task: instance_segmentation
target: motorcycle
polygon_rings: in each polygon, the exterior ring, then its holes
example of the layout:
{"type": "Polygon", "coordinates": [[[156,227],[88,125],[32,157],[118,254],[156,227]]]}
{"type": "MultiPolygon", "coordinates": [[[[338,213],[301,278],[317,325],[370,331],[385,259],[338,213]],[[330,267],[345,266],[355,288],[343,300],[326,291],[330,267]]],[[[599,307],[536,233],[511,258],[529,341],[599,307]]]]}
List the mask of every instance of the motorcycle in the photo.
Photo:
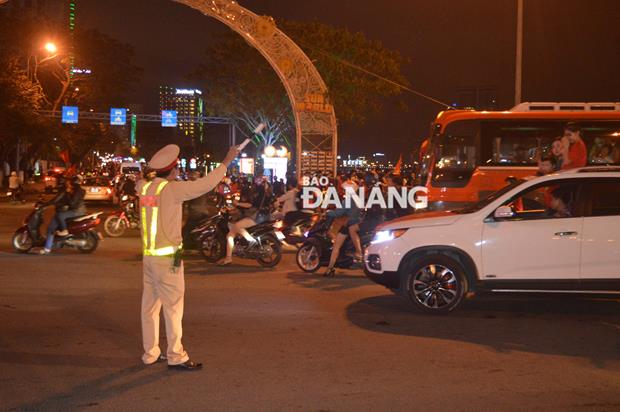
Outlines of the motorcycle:
{"type": "Polygon", "coordinates": [[[290,212],[295,214],[295,216],[287,222],[286,218],[276,221],[274,226],[284,237],[284,242],[299,249],[306,239],[303,234],[309,230],[318,219],[318,215],[313,212],[305,211],[301,211],[297,212],[290,212]]]}
{"type": "MultiPolygon", "coordinates": [[[[310,273],[316,272],[319,268],[328,266],[333,247],[333,241],[329,234],[329,231],[332,224],[332,219],[322,215],[304,235],[305,241],[298,250],[296,256],[296,262],[299,268],[305,272],[310,273]]],[[[348,236],[341,248],[335,266],[337,268],[345,269],[354,268],[359,268],[359,264],[354,260],[355,252],[355,247],[350,237],[348,236]]],[[[359,232],[362,249],[365,249],[370,243],[374,232],[374,228],[368,228],[364,229],[361,227],[359,232]]]]}
{"type": "Polygon", "coordinates": [[[11,203],[25,203],[26,201],[23,197],[23,191],[22,187],[19,187],[15,189],[10,189],[7,193],[7,197],[9,198],[11,203]]]}
{"type": "MultiPolygon", "coordinates": [[[[255,259],[262,267],[275,267],[280,261],[282,256],[281,245],[282,234],[274,230],[273,221],[268,221],[246,228],[252,239],[248,240],[243,237],[236,237],[232,255],[245,259],[255,259]]],[[[228,226],[230,219],[230,210],[225,206],[217,213],[205,221],[192,231],[198,242],[200,251],[207,262],[215,263],[225,257],[227,240],[228,226]]]]}
{"type": "Polygon", "coordinates": [[[107,235],[111,237],[118,237],[123,236],[125,232],[128,228],[133,229],[138,228],[140,224],[140,219],[138,211],[137,197],[123,195],[121,198],[120,208],[116,211],[110,214],[104,221],[104,230],[107,235]]]}
{"type": "MultiPolygon", "coordinates": [[[[67,223],[69,235],[61,237],[55,236],[52,248],[57,249],[65,247],[72,247],[77,249],[82,253],[91,253],[97,249],[100,238],[100,234],[95,229],[100,222],[99,216],[103,212],[99,212],[92,214],[68,219],[67,223]]],[[[35,205],[34,210],[28,214],[21,227],[17,229],[12,238],[12,244],[15,250],[20,253],[27,253],[34,247],[42,247],[45,245],[46,237],[41,235],[40,229],[43,223],[43,216],[44,208],[35,205]]]]}

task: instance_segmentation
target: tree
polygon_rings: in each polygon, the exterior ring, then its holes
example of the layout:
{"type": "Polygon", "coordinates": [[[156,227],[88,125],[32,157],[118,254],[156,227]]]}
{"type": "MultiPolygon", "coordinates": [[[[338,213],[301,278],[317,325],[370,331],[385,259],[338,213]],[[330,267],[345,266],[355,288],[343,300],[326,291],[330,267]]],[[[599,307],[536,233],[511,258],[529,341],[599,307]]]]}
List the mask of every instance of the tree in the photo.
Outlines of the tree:
{"type": "MultiPolygon", "coordinates": [[[[331,27],[321,23],[281,21],[279,27],[298,44],[315,64],[326,83],[339,121],[362,124],[370,117],[380,113],[387,98],[398,96],[401,91],[399,87],[369,75],[353,66],[360,67],[396,82],[407,85],[407,81],[401,72],[401,68],[405,61],[397,51],[387,49],[379,42],[370,40],[362,33],[353,33],[345,29],[331,27]]],[[[293,119],[289,100],[278,76],[259,52],[250,46],[236,33],[228,31],[221,35],[216,43],[207,48],[204,60],[188,78],[203,83],[206,94],[206,101],[211,114],[232,117],[246,134],[261,122],[267,125],[260,137],[264,145],[273,144],[281,139],[287,141],[293,130],[293,119]]]]}
{"type": "MultiPolygon", "coordinates": [[[[134,53],[132,47],[96,30],[87,29],[77,31],[75,35],[75,67],[88,70],[89,74],[74,74],[71,81],[71,87],[64,99],[65,103],[79,106],[85,110],[91,110],[97,112],[107,112],[112,107],[123,107],[127,99],[128,92],[139,82],[142,69],[132,64],[134,53]]],[[[102,152],[121,152],[125,155],[129,154],[128,136],[120,134],[121,130],[128,134],[127,129],[112,126],[108,123],[90,121],[92,122],[81,122],[77,125],[64,128],[64,132],[61,137],[62,142],[69,151],[74,159],[84,159],[86,155],[94,150],[98,150],[102,152]]]]}
{"type": "Polygon", "coordinates": [[[44,146],[38,137],[43,135],[44,121],[37,116],[36,111],[44,105],[45,96],[39,84],[32,79],[25,66],[23,57],[18,51],[20,47],[24,47],[19,27],[10,27],[4,19],[0,24],[0,71],[0,132],[0,161],[6,161],[19,167],[23,149],[35,144],[44,150],[44,146]],[[34,132],[32,139],[27,138],[34,132]]]}
{"type": "Polygon", "coordinates": [[[119,130],[101,122],[82,122],[78,125],[60,125],[58,119],[47,119],[36,114],[39,109],[59,110],[61,105],[69,104],[78,106],[83,110],[108,111],[110,106],[123,106],[128,92],[139,79],[142,70],[132,64],[133,52],[131,47],[95,30],[77,30],[72,43],[67,32],[54,30],[46,21],[29,17],[12,16],[0,21],[0,104],[5,109],[0,115],[0,147],[4,160],[19,148],[33,158],[48,157],[54,159],[60,151],[69,150],[73,162],[80,162],[91,150],[114,151],[119,147],[127,149],[124,136],[119,136],[119,130]],[[58,54],[46,56],[40,49],[47,36],[53,37],[59,46],[58,54]],[[71,73],[71,66],[90,69],[90,74],[71,73]]]}

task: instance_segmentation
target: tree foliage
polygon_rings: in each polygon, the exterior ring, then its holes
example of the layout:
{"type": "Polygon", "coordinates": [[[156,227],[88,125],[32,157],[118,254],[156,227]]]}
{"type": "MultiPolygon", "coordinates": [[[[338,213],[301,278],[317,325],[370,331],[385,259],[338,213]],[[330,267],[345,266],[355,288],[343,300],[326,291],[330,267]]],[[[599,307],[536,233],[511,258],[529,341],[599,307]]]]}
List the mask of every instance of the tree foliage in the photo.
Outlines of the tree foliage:
{"type": "MultiPolygon", "coordinates": [[[[314,63],[329,89],[329,98],[335,107],[336,115],[340,122],[363,124],[368,118],[380,114],[387,100],[399,95],[401,91],[397,86],[363,72],[366,70],[405,85],[407,81],[400,70],[406,60],[396,51],[388,49],[379,42],[370,40],[363,34],[314,22],[279,21],[278,27],[297,43],[314,63]]],[[[217,41],[207,48],[204,60],[189,77],[193,80],[201,82],[206,93],[206,104],[212,114],[231,117],[236,120],[242,131],[248,132],[262,122],[267,125],[261,136],[263,145],[272,144],[281,139],[286,139],[294,134],[292,112],[289,100],[281,81],[262,55],[246,43],[242,37],[232,31],[226,31],[219,36],[217,41]]]]}
{"type": "Polygon", "coordinates": [[[122,106],[130,89],[139,79],[142,70],[132,64],[133,52],[131,47],[95,30],[77,29],[72,40],[68,33],[57,30],[44,20],[27,17],[12,16],[0,21],[0,105],[3,109],[0,113],[0,146],[4,160],[16,150],[19,141],[21,150],[26,149],[25,155],[31,159],[46,158],[56,161],[59,151],[69,150],[73,162],[78,163],[92,150],[113,151],[120,146],[126,147],[127,136],[119,136],[119,128],[112,129],[105,123],[83,121],[78,125],[61,125],[59,120],[46,118],[36,114],[38,110],[60,110],[61,105],[76,105],[83,111],[108,111],[110,106],[122,106]],[[58,55],[48,56],[42,49],[42,45],[51,35],[59,48],[58,55]],[[87,75],[70,73],[71,64],[92,71],[87,75]]]}

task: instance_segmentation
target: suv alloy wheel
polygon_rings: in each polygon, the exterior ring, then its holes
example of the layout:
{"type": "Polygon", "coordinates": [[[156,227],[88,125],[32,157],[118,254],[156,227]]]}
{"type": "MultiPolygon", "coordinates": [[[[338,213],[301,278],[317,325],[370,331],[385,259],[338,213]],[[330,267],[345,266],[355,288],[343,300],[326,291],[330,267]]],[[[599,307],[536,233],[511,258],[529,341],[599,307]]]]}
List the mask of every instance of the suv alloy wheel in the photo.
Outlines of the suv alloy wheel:
{"type": "Polygon", "coordinates": [[[467,289],[467,282],[463,266],[453,258],[441,253],[436,253],[410,258],[405,264],[401,279],[403,280],[403,294],[421,311],[433,314],[441,314],[450,312],[456,308],[462,300],[467,289]]]}

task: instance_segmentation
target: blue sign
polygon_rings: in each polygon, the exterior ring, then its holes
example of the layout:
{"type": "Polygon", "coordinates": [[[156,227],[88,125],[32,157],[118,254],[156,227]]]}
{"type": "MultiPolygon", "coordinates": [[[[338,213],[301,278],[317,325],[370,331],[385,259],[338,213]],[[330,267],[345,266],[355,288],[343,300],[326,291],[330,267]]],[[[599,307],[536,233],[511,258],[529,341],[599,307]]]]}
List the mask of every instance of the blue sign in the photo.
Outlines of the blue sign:
{"type": "Polygon", "coordinates": [[[163,110],[162,113],[161,119],[161,123],[162,127],[177,127],[177,111],[173,110],[163,110]]]}
{"type": "Polygon", "coordinates": [[[125,125],[126,123],[127,109],[123,108],[111,108],[110,111],[110,124],[113,125],[125,125]]]}
{"type": "Polygon", "coordinates": [[[78,119],[79,111],[78,107],[72,106],[63,106],[62,109],[62,123],[69,124],[76,124],[78,123],[78,119]]]}

